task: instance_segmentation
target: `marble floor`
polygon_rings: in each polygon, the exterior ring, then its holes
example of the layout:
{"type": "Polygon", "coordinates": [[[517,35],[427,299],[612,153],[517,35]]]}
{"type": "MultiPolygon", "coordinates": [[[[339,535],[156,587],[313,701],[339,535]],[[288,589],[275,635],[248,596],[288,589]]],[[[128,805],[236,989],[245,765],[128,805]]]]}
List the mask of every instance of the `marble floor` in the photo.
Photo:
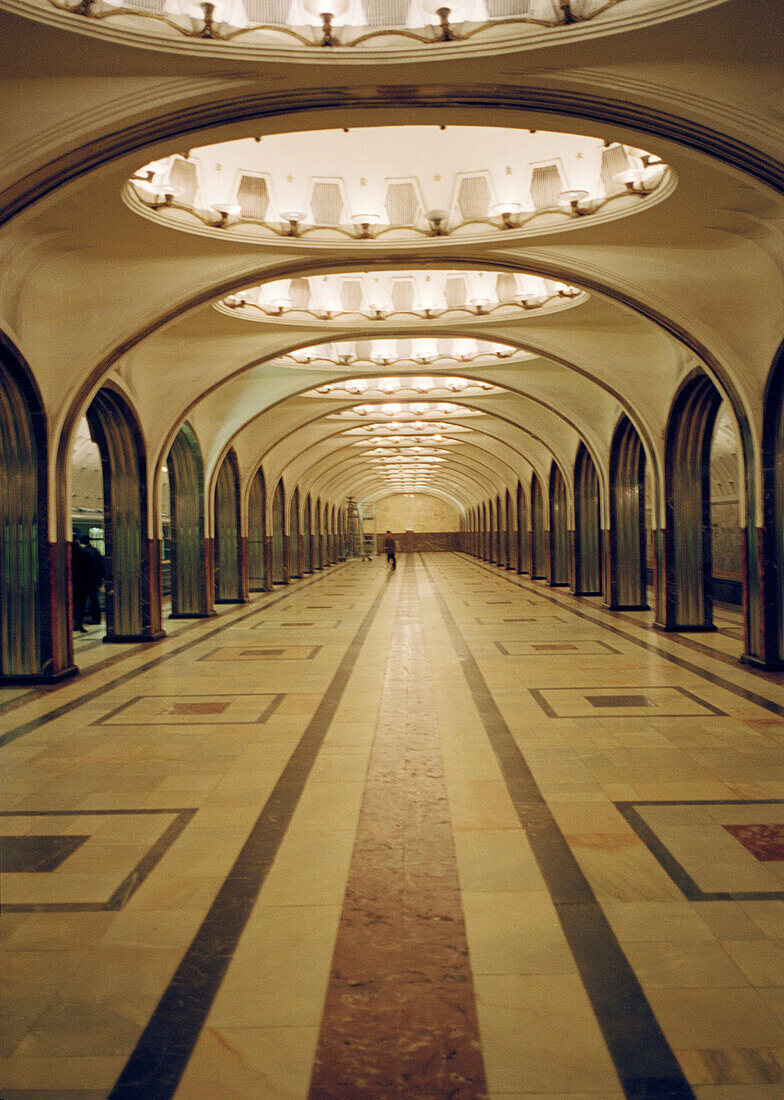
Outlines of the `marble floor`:
{"type": "Polygon", "coordinates": [[[615,1100],[621,1099],[780,1100],[784,1095],[784,678],[741,667],[737,614],[722,608],[714,635],[668,635],[651,630],[651,613],[610,613],[597,598],[580,598],[459,554],[402,555],[393,574],[381,560],[340,565],[202,621],[167,622],[167,639],[147,646],[101,646],[96,631],[78,643],[83,675],[54,689],[0,691],[1,1100],[437,1100],[615,1100]]]}

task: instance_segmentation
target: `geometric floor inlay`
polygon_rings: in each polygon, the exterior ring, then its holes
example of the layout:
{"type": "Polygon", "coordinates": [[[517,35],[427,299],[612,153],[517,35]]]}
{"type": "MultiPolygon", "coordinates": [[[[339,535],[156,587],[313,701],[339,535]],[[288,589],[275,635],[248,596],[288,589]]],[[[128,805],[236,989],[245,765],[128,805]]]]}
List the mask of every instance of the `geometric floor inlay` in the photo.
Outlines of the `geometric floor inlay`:
{"type": "Polygon", "coordinates": [[[531,641],[515,639],[506,639],[502,642],[497,640],[493,643],[504,656],[573,656],[618,654],[618,651],[606,643],[597,639],[588,638],[572,641],[531,641]]]}
{"type": "Polygon", "coordinates": [[[295,645],[270,647],[255,643],[249,646],[232,646],[217,648],[199,659],[203,661],[232,661],[282,659],[289,660],[309,660],[315,657],[322,646],[295,645]]]}
{"type": "Polygon", "coordinates": [[[615,803],[618,809],[686,897],[693,901],[724,900],[767,900],[784,898],[784,800],[648,801],[615,803]]]}
{"type": "Polygon", "coordinates": [[[56,835],[12,836],[0,835],[0,874],[15,873],[48,873],[54,871],[69,856],[90,837],[84,835],[74,835],[68,836],[56,835]]]}
{"type": "Polygon", "coordinates": [[[0,851],[2,858],[0,877],[0,912],[64,912],[120,910],[139,887],[196,813],[195,809],[167,809],[156,810],[14,811],[0,813],[0,851]],[[36,832],[43,824],[48,829],[46,834],[36,832]]]}
{"type": "Polygon", "coordinates": [[[759,862],[777,862],[784,861],[784,824],[779,823],[771,824],[758,824],[724,824],[725,830],[735,837],[759,862]]]}
{"type": "Polygon", "coordinates": [[[265,722],[284,699],[284,694],[259,693],[259,694],[190,695],[186,696],[156,695],[138,696],[124,703],[115,710],[93,723],[97,725],[160,725],[219,724],[255,724],[265,722]]]}
{"type": "Polygon", "coordinates": [[[725,716],[725,712],[681,687],[647,687],[641,688],[567,688],[529,689],[531,694],[545,713],[552,718],[625,717],[654,717],[725,716]]]}

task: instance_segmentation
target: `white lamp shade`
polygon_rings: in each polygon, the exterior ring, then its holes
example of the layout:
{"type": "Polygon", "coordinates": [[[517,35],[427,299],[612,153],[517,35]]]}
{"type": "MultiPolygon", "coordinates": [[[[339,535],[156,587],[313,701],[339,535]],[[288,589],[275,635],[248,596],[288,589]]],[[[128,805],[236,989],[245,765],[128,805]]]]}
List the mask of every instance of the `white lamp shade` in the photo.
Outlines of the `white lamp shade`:
{"type": "Polygon", "coordinates": [[[329,15],[335,18],[344,14],[347,10],[349,5],[348,0],[303,0],[303,5],[307,13],[322,20],[325,15],[329,15]]]}

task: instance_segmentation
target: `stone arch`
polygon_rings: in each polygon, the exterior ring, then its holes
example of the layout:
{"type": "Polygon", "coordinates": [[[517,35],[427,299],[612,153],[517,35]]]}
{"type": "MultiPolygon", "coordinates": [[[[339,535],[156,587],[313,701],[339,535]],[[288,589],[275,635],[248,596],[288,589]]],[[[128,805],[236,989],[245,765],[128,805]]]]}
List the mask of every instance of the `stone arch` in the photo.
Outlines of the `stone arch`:
{"type": "Polygon", "coordinates": [[[231,449],[227,453],[220,467],[216,478],[214,496],[214,581],[216,603],[242,602],[244,598],[242,590],[242,563],[241,559],[239,469],[235,452],[231,449]]]}
{"type": "Polygon", "coordinates": [[[608,606],[619,609],[647,610],[647,571],[645,509],[645,452],[639,435],[628,417],[622,415],[613,437],[610,455],[610,518],[608,574],[609,578],[608,606]]]}
{"type": "Polygon", "coordinates": [[[271,531],[271,579],[273,584],[288,584],[287,545],[287,537],[285,529],[285,487],[281,478],[276,487],[272,502],[271,531]]]}
{"type": "Polygon", "coordinates": [[[714,424],[723,397],[707,375],[699,371],[685,381],[675,396],[668,421],[665,446],[664,615],[662,626],[669,630],[713,630],[712,561],[710,497],[710,452],[714,424]]]}
{"type": "Polygon", "coordinates": [[[204,476],[202,453],[196,435],[189,424],[183,423],[173,441],[167,459],[171,508],[171,618],[204,617],[212,612],[212,597],[208,591],[205,549],[204,476]]]}
{"type": "Polygon", "coordinates": [[[303,538],[303,571],[307,573],[313,573],[314,569],[314,546],[312,533],[313,512],[310,492],[306,497],[303,509],[302,540],[303,538]]]}
{"type": "Polygon", "coordinates": [[[528,511],[527,502],[521,481],[518,479],[516,496],[517,548],[517,574],[530,573],[530,541],[528,531],[528,511]]]}
{"type": "Polygon", "coordinates": [[[127,399],[112,387],[104,386],[94,397],[86,412],[91,438],[99,447],[103,480],[106,573],[105,604],[107,630],[104,640],[108,642],[148,641],[162,637],[160,565],[159,551],[147,534],[148,499],[145,449],[138,420],[127,399]]]}
{"type": "Polygon", "coordinates": [[[599,479],[595,464],[584,444],[580,442],[575,460],[574,477],[575,511],[574,554],[574,591],[576,595],[602,595],[602,546],[601,507],[599,479]]]}
{"type": "Polygon", "coordinates": [[[289,537],[290,559],[290,576],[297,578],[302,577],[303,561],[303,543],[300,516],[300,499],[299,488],[296,486],[291,497],[289,511],[289,537]]]}
{"type": "Polygon", "coordinates": [[[567,493],[565,480],[555,461],[551,466],[549,490],[550,536],[549,542],[550,558],[550,571],[549,582],[551,586],[564,586],[570,583],[570,564],[567,493]]]}
{"type": "Polygon", "coordinates": [[[0,333],[0,464],[5,488],[0,498],[0,681],[5,684],[51,682],[75,673],[72,649],[71,616],[66,598],[70,563],[65,547],[49,546],[47,535],[48,504],[46,474],[48,467],[47,425],[42,400],[27,364],[14,345],[0,333]],[[57,594],[62,593],[57,616],[57,594]]]}
{"type": "Polygon", "coordinates": [[[547,562],[548,558],[547,535],[545,524],[545,507],[544,496],[539,479],[534,472],[531,479],[531,505],[530,574],[532,579],[543,578],[547,576],[547,562]]]}
{"type": "Polygon", "coordinates": [[[267,510],[266,485],[262,468],[259,466],[251,482],[248,498],[248,567],[250,591],[268,591],[271,587],[268,573],[266,517],[267,510]]]}

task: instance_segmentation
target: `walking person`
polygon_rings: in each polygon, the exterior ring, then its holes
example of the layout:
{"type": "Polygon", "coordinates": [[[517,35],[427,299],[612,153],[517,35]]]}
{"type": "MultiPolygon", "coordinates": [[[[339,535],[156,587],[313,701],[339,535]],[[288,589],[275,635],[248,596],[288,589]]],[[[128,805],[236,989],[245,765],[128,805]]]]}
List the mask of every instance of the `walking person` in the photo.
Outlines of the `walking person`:
{"type": "Polygon", "coordinates": [[[77,541],[73,543],[71,570],[72,576],[73,625],[75,632],[85,633],[84,620],[90,589],[93,568],[91,558],[81,541],[77,541]]]}
{"type": "Polygon", "coordinates": [[[89,586],[87,600],[87,613],[92,624],[97,625],[101,624],[101,611],[99,595],[100,588],[105,578],[105,560],[98,548],[92,545],[88,535],[84,535],[81,539],[82,544],[90,562],[89,586]]]}
{"type": "Polygon", "coordinates": [[[387,560],[393,571],[396,569],[396,545],[395,540],[390,531],[388,529],[385,537],[384,548],[387,556],[387,560]]]}

